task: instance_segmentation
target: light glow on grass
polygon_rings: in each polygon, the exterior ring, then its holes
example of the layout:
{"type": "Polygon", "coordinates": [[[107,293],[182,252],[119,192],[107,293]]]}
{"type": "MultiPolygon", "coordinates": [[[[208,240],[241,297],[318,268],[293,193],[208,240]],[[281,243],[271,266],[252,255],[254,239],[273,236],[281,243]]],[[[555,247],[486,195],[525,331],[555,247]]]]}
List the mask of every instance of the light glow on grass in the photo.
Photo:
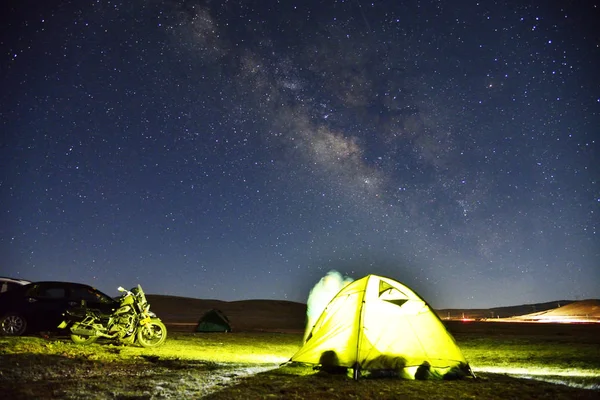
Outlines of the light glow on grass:
{"type": "Polygon", "coordinates": [[[134,347],[123,348],[121,354],[134,355],[147,355],[151,354],[166,359],[182,359],[220,363],[229,363],[236,364],[243,363],[255,365],[281,364],[287,361],[297,351],[301,344],[299,335],[274,334],[224,333],[198,334],[181,333],[175,335],[162,346],[151,350],[134,347]]]}
{"type": "Polygon", "coordinates": [[[567,369],[554,368],[518,367],[478,367],[471,365],[471,367],[475,373],[479,372],[483,372],[499,374],[516,375],[539,376],[554,376],[577,377],[599,377],[599,370],[567,369]]]}

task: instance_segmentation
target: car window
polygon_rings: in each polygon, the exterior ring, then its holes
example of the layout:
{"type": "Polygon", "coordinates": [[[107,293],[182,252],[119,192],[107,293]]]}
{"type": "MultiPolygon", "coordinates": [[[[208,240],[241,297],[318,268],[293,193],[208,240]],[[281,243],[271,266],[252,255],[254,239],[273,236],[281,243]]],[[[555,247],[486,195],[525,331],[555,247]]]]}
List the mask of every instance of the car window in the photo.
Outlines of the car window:
{"type": "Polygon", "coordinates": [[[66,298],[66,292],[65,288],[61,287],[52,286],[48,287],[40,287],[38,291],[37,292],[37,297],[39,298],[50,299],[59,299],[66,298]]]}
{"type": "Polygon", "coordinates": [[[86,302],[104,303],[106,304],[114,302],[111,298],[96,290],[95,289],[83,286],[77,286],[71,288],[71,299],[78,301],[82,300],[86,300],[86,302]]]}

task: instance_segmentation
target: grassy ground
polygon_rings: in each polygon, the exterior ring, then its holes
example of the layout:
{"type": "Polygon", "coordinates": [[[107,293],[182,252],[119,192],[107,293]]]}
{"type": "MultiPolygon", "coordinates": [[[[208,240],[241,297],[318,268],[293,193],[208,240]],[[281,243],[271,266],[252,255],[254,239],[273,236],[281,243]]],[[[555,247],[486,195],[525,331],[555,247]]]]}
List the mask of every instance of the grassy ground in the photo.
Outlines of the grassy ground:
{"type": "Polygon", "coordinates": [[[73,345],[65,338],[36,336],[17,338],[0,337],[0,397],[16,399],[82,398],[91,399],[153,399],[166,398],[189,399],[199,398],[214,399],[400,399],[539,399],[595,399],[600,397],[600,325],[570,326],[535,326],[516,324],[479,323],[448,325],[479,378],[456,381],[409,381],[394,379],[364,379],[356,382],[344,375],[331,375],[314,372],[310,367],[278,366],[290,358],[300,346],[302,337],[296,334],[252,333],[200,334],[171,332],[166,344],[156,349],[118,346],[105,342],[86,347],[73,345]]]}

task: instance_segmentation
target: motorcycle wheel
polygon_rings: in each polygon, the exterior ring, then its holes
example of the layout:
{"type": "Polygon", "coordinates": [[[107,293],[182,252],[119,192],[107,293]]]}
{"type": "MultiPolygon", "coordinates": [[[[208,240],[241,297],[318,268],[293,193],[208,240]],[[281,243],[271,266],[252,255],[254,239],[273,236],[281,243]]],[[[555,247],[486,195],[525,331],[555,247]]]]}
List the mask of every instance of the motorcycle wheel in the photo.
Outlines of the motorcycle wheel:
{"type": "Polygon", "coordinates": [[[98,337],[96,336],[87,336],[71,334],[70,337],[73,342],[74,343],[80,345],[88,345],[93,343],[97,341],[98,337]]]}
{"type": "Polygon", "coordinates": [[[152,320],[152,321],[143,326],[138,329],[137,336],[138,343],[143,347],[147,348],[151,347],[155,347],[163,344],[167,337],[167,330],[165,325],[159,320],[152,320]]]}

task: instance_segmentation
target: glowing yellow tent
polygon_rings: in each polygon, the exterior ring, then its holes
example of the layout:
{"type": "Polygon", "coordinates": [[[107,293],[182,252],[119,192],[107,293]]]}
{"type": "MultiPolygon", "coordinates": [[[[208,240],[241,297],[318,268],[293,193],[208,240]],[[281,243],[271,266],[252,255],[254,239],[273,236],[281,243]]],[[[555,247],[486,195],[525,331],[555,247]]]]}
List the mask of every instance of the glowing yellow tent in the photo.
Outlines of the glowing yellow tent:
{"type": "Polygon", "coordinates": [[[315,323],[302,348],[291,358],[290,362],[318,364],[325,370],[354,368],[354,379],[357,379],[362,371],[394,371],[400,377],[411,379],[444,378],[456,378],[472,373],[458,346],[439,318],[424,300],[407,287],[392,279],[374,275],[370,275],[346,285],[330,302],[315,323]]]}

